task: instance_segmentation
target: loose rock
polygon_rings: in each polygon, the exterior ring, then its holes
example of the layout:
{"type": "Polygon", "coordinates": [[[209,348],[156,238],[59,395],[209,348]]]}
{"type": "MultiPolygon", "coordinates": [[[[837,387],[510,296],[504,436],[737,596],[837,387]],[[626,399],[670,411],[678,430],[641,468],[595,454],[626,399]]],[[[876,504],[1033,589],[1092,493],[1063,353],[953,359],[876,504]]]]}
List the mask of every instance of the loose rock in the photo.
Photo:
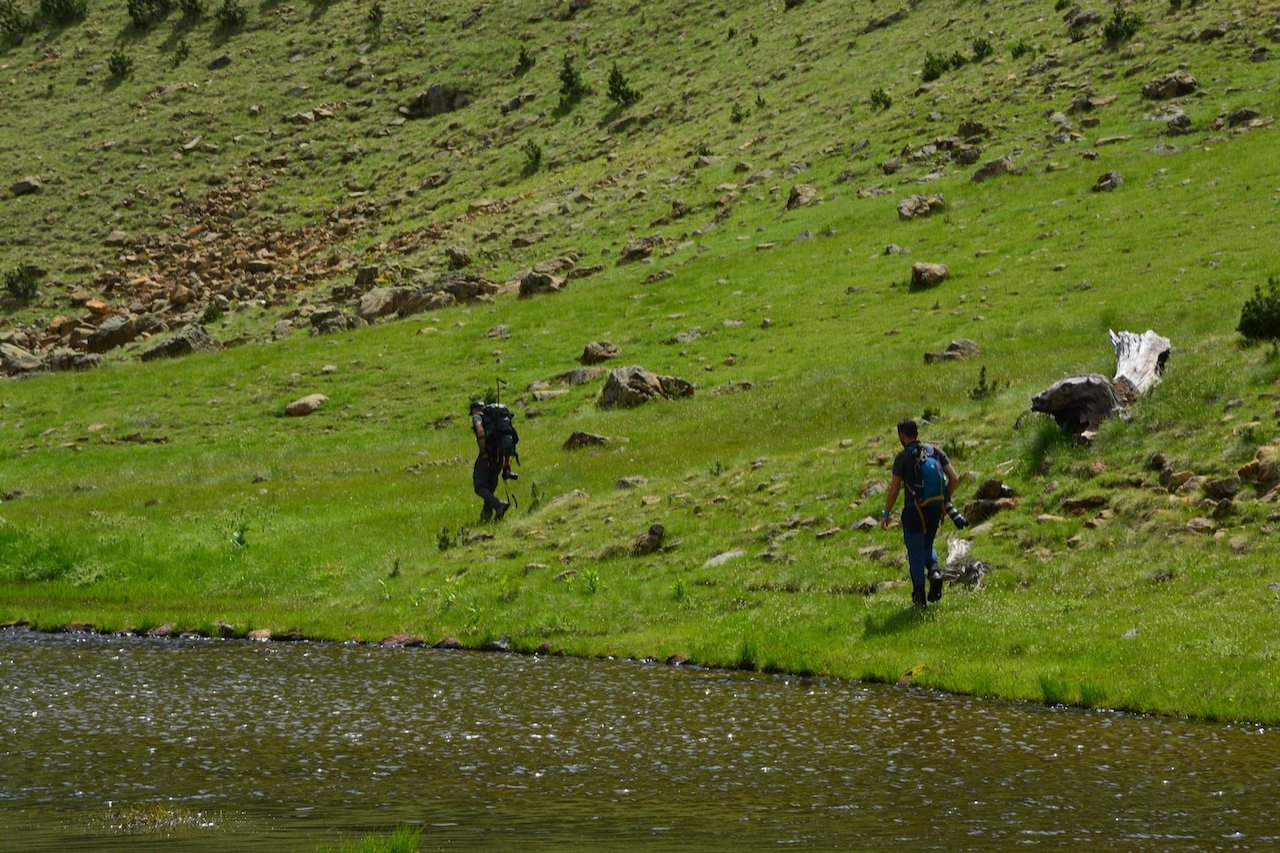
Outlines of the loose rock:
{"type": "Polygon", "coordinates": [[[312,394],[294,401],[287,405],[285,411],[286,415],[293,417],[300,417],[310,415],[319,409],[324,403],[328,402],[328,397],[321,394],[312,394]]]}

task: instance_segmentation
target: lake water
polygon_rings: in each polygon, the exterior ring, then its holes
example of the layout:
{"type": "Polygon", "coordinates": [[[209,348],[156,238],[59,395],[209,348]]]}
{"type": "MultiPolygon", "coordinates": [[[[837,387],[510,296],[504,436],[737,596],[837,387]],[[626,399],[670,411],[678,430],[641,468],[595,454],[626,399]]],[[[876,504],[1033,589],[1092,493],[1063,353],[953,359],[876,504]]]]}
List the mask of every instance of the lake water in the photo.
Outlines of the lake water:
{"type": "Polygon", "coordinates": [[[0,848],[18,850],[306,851],[405,825],[422,828],[422,849],[553,850],[931,849],[1076,848],[1159,851],[1280,849],[1280,731],[1109,713],[1041,708],[888,687],[619,662],[326,644],[144,639],[6,631],[0,641],[0,848]]]}

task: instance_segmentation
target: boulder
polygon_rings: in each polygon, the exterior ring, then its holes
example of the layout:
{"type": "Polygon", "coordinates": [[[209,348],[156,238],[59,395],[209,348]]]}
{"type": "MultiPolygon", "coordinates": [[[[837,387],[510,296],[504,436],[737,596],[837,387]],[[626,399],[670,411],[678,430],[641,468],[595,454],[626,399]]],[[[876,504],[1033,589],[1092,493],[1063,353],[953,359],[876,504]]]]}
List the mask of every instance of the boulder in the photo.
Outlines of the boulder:
{"type": "Polygon", "coordinates": [[[941,283],[949,277],[949,270],[944,264],[917,262],[912,265],[911,280],[909,290],[916,291],[931,288],[941,283]]]}
{"type": "Polygon", "coordinates": [[[1260,492],[1268,492],[1280,484],[1280,449],[1275,446],[1265,446],[1258,449],[1253,459],[1239,469],[1238,474],[1241,479],[1254,482],[1260,492]]]}
{"type": "Polygon", "coordinates": [[[446,255],[451,269],[458,270],[470,266],[473,261],[472,254],[462,247],[454,246],[446,247],[446,255]]]}
{"type": "Polygon", "coordinates": [[[286,407],[285,414],[291,417],[301,417],[309,415],[318,410],[330,398],[321,394],[311,394],[289,403],[286,407]]]}
{"type": "Polygon", "coordinates": [[[410,119],[427,118],[458,110],[469,104],[469,97],[465,91],[455,86],[436,83],[431,85],[426,92],[420,93],[407,104],[399,108],[399,113],[410,119]]]}
{"type": "Polygon", "coordinates": [[[799,184],[792,187],[786,205],[786,210],[792,210],[815,203],[819,197],[818,189],[812,185],[806,184],[799,184]]]}
{"type": "Polygon", "coordinates": [[[1143,97],[1154,100],[1162,100],[1191,94],[1198,90],[1198,81],[1186,70],[1180,70],[1160,76],[1145,84],[1142,88],[1143,97]]]}
{"type": "Polygon", "coordinates": [[[664,243],[664,238],[658,234],[637,239],[627,244],[623,249],[619,257],[619,265],[640,261],[650,257],[656,247],[664,243]]]}
{"type": "Polygon", "coordinates": [[[599,446],[603,446],[608,443],[608,438],[597,434],[575,431],[569,437],[564,444],[563,448],[568,451],[574,451],[588,447],[599,446]]]}
{"type": "Polygon", "coordinates": [[[198,352],[209,352],[218,350],[218,345],[208,334],[206,329],[198,324],[192,324],[183,328],[169,340],[145,350],[141,356],[142,361],[183,356],[198,352]]]}
{"type": "Polygon", "coordinates": [[[965,360],[980,355],[981,351],[979,345],[970,340],[960,339],[950,343],[945,351],[924,353],[924,363],[929,364],[947,361],[965,360]]]}
{"type": "Polygon", "coordinates": [[[347,318],[339,308],[328,308],[314,312],[309,318],[312,328],[312,335],[326,335],[345,331],[350,328],[353,321],[347,318]]]}
{"type": "Polygon", "coordinates": [[[10,188],[13,196],[17,197],[32,194],[36,194],[42,192],[43,188],[42,180],[36,176],[27,176],[14,183],[10,188]]]}
{"type": "Polygon", "coordinates": [[[380,318],[396,314],[412,292],[413,288],[401,287],[399,288],[375,288],[362,295],[357,303],[356,314],[368,323],[380,318]]]}
{"type": "Polygon", "coordinates": [[[1206,495],[1216,501],[1233,499],[1242,487],[1242,478],[1238,475],[1234,475],[1225,478],[1210,480],[1203,483],[1203,489],[1206,495]]]}
{"type": "Polygon", "coordinates": [[[945,201],[942,195],[912,195],[902,200],[897,207],[899,219],[905,221],[930,215],[945,208],[945,201]]]}
{"type": "Polygon", "coordinates": [[[659,523],[655,523],[644,533],[639,536],[633,543],[630,549],[631,556],[641,556],[653,553],[661,549],[665,538],[665,527],[659,523]]]}
{"type": "Polygon", "coordinates": [[[553,275],[535,270],[531,270],[521,277],[519,287],[519,298],[525,298],[544,293],[557,293],[563,288],[565,280],[562,276],[553,275]]]}
{"type": "Polygon", "coordinates": [[[589,365],[597,364],[616,357],[620,355],[620,349],[614,344],[607,341],[598,341],[589,343],[585,346],[582,355],[578,358],[582,364],[589,365]]]}
{"type": "Polygon", "coordinates": [[[685,380],[669,376],[659,376],[639,366],[629,366],[612,370],[597,400],[597,405],[604,409],[635,407],[659,398],[672,399],[692,396],[694,392],[693,385],[685,380]]]}
{"type": "Polygon", "coordinates": [[[1234,110],[1227,118],[1227,126],[1233,128],[1250,123],[1260,118],[1260,113],[1256,110],[1245,107],[1234,110]]]}
{"type": "Polygon", "coordinates": [[[0,343],[0,372],[10,375],[15,375],[40,370],[44,365],[41,359],[25,349],[14,344],[8,343],[0,343]]]}
{"type": "Polygon", "coordinates": [[[141,324],[137,316],[125,314],[109,317],[91,334],[85,344],[85,348],[92,353],[101,353],[124,345],[136,339],[141,333],[141,324]]]}
{"type": "Polygon", "coordinates": [[[997,177],[1016,172],[1012,159],[1006,155],[989,161],[977,169],[971,178],[971,182],[978,183],[997,177]]]}
{"type": "Polygon", "coordinates": [[[1115,190],[1123,184],[1123,177],[1119,171],[1108,171],[1097,179],[1092,188],[1092,192],[1107,192],[1115,190]]]}

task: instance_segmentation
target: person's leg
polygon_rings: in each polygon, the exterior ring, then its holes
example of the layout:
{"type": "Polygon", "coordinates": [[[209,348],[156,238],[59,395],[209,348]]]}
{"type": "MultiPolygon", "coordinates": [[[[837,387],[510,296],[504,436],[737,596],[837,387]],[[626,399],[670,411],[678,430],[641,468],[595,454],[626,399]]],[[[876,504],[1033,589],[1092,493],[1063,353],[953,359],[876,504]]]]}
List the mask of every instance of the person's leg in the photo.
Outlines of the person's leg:
{"type": "Polygon", "coordinates": [[[926,531],[928,558],[926,565],[927,574],[929,581],[929,586],[927,598],[928,602],[936,602],[941,599],[943,584],[935,546],[935,541],[940,522],[939,518],[931,522],[926,531]]]}
{"type": "Polygon", "coordinates": [[[907,552],[909,569],[912,585],[912,601],[916,606],[923,607],[926,601],[925,586],[926,569],[929,553],[929,544],[924,531],[910,529],[903,526],[903,537],[907,552]]]}
{"type": "Polygon", "coordinates": [[[501,521],[509,507],[509,503],[497,498],[496,493],[502,471],[499,464],[494,463],[489,465],[488,490],[493,496],[494,501],[493,506],[494,517],[496,521],[501,521]]]}
{"type": "Polygon", "coordinates": [[[490,467],[486,459],[482,456],[478,456],[473,467],[473,489],[483,502],[480,521],[487,523],[498,509],[501,503],[494,494],[493,489],[496,484],[496,478],[491,476],[490,467]]]}

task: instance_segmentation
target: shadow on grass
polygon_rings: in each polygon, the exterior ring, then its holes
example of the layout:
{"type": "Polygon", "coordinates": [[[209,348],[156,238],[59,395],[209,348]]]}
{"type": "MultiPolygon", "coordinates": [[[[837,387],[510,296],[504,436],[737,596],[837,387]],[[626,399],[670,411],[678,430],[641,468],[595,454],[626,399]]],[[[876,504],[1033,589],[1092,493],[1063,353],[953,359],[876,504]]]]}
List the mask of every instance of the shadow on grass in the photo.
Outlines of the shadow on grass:
{"type": "Polygon", "coordinates": [[[310,21],[314,22],[318,20],[328,11],[330,6],[333,4],[333,0],[312,0],[312,9],[310,15],[310,21]]]}
{"type": "Polygon", "coordinates": [[[933,617],[933,608],[919,609],[913,606],[908,606],[881,619],[871,615],[865,617],[863,639],[867,639],[898,634],[904,631],[911,630],[926,622],[931,621],[933,617]]]}

